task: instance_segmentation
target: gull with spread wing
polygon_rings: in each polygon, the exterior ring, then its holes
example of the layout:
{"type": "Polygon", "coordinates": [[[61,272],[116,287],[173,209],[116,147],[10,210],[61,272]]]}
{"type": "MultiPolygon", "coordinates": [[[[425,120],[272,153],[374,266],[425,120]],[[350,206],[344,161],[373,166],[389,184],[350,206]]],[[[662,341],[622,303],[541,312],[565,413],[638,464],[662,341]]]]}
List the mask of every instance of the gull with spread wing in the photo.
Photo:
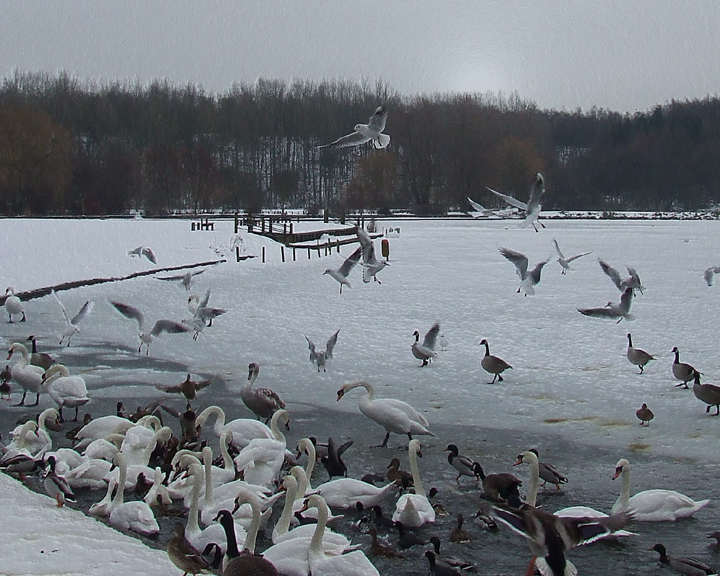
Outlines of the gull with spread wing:
{"type": "Polygon", "coordinates": [[[436,352],[434,351],[437,339],[440,329],[439,323],[436,322],[426,334],[421,345],[419,342],[420,331],[415,330],[413,334],[415,341],[412,345],[411,348],[412,353],[415,358],[422,360],[422,367],[426,366],[433,358],[437,356],[436,352]]]}
{"type": "Polygon", "coordinates": [[[197,271],[189,271],[184,274],[179,275],[175,275],[167,277],[154,277],[157,279],[167,281],[181,281],[186,290],[190,291],[190,286],[195,276],[202,274],[205,270],[204,269],[197,271]]]}
{"type": "Polygon", "coordinates": [[[181,333],[188,332],[193,328],[180,322],[164,319],[157,320],[149,333],[143,332],[144,324],[144,316],[140,310],[132,306],[116,301],[110,301],[110,304],[123,316],[129,319],[136,321],[138,325],[140,344],[137,352],[141,352],[143,344],[146,346],[146,355],[149,355],[149,347],[154,337],[158,336],[164,332],[171,333],[181,333]]]}
{"type": "Polygon", "coordinates": [[[306,336],[305,337],[307,341],[310,352],[310,361],[318,366],[318,373],[321,368],[326,372],[326,363],[327,359],[331,359],[334,347],[336,344],[338,336],[340,330],[338,329],[328,340],[326,344],[325,351],[317,351],[315,343],[306,336]]]}
{"type": "Polygon", "coordinates": [[[323,274],[329,275],[340,283],[340,295],[342,292],[343,284],[351,288],[351,286],[347,278],[352,269],[357,265],[360,260],[362,253],[362,246],[360,246],[347,258],[339,268],[335,269],[327,268],[323,274]]]}
{"type": "Polygon", "coordinates": [[[157,264],[156,256],[151,248],[142,246],[138,246],[138,247],[132,250],[128,251],[128,255],[132,257],[139,257],[143,256],[147,258],[151,262],[154,264],[157,264]]]}
{"type": "Polygon", "coordinates": [[[544,178],[539,171],[534,178],[530,193],[530,196],[527,204],[520,201],[511,196],[499,192],[488,187],[485,188],[503,200],[508,204],[524,211],[526,215],[525,219],[520,227],[525,227],[532,225],[535,231],[538,232],[535,222],[546,228],[539,220],[541,209],[540,201],[545,191],[544,178]]]}
{"type": "Polygon", "coordinates": [[[576,309],[583,315],[601,318],[617,319],[618,324],[622,319],[633,320],[634,318],[630,313],[630,309],[633,296],[633,287],[627,287],[622,295],[619,303],[608,302],[606,306],[601,308],[576,309]]]}
{"type": "Polygon", "coordinates": [[[387,115],[387,111],[384,105],[379,105],[370,119],[368,124],[356,124],[353,133],[344,136],[329,144],[319,146],[318,149],[329,148],[338,148],[361,145],[371,140],[375,149],[383,149],[390,143],[390,136],[382,133],[385,127],[387,115]]]}
{"type": "Polygon", "coordinates": [[[566,259],[559,247],[557,240],[553,237],[553,242],[556,252],[558,256],[557,262],[561,265],[562,269],[562,274],[565,275],[568,270],[572,270],[570,263],[586,255],[588,255],[592,252],[587,252],[575,255],[566,259]]]}
{"type": "Polygon", "coordinates": [[[504,257],[515,265],[517,273],[521,280],[521,284],[518,288],[517,293],[523,291],[525,296],[530,295],[534,295],[534,286],[540,282],[542,268],[548,263],[549,258],[536,264],[534,268],[528,272],[528,258],[523,254],[508,248],[500,247],[497,249],[504,257]]]}
{"type": "Polygon", "coordinates": [[[363,261],[361,265],[363,266],[363,282],[368,283],[373,280],[381,284],[380,280],[377,279],[376,274],[390,264],[385,261],[378,261],[375,254],[374,244],[369,234],[362,228],[358,226],[357,234],[362,250],[363,261]]]}
{"type": "Polygon", "coordinates": [[[69,347],[72,336],[80,332],[79,324],[92,309],[94,305],[94,301],[90,300],[86,301],[76,315],[71,320],[64,306],[54,290],[51,290],[52,295],[54,296],[60,306],[64,316],[67,326],[59,342],[60,346],[67,337],[67,346],[69,347]]]}
{"type": "Polygon", "coordinates": [[[211,292],[209,287],[201,300],[195,293],[188,298],[188,309],[191,314],[193,314],[193,320],[201,321],[206,327],[211,327],[213,319],[225,313],[225,309],[209,307],[208,304],[211,292]]]}
{"type": "Polygon", "coordinates": [[[644,285],[642,286],[639,276],[635,269],[631,267],[626,267],[630,276],[624,279],[621,276],[617,270],[598,257],[598,261],[603,271],[612,281],[619,290],[623,292],[629,287],[633,289],[633,292],[638,289],[643,294],[644,285]]]}

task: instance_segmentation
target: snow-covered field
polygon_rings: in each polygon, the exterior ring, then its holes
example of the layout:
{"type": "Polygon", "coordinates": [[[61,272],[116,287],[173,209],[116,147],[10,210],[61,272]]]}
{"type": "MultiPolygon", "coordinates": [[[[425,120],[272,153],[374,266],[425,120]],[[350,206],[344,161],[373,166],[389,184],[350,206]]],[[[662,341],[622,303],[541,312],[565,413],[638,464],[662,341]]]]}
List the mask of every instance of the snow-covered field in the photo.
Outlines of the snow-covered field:
{"type": "MultiPolygon", "coordinates": [[[[337,266],[356,248],[351,243],[329,257],[288,251],[282,264],[279,245],[243,232],[245,251],[259,256],[264,244],[267,258],[234,262],[232,221],[217,221],[214,232],[191,231],[189,221],[115,220],[2,220],[2,284],[22,292],[67,281],[123,275],[155,267],[146,259],[129,258],[127,252],[139,245],[153,247],[159,266],[175,266],[227,257],[227,263],[211,267],[196,278],[192,294],[212,288],[211,305],[229,310],[194,342],[188,335],[163,335],[151,345],[149,359],[139,355],[136,324],[121,317],[107,302],[112,298],[141,308],[151,324],[157,318],[187,319],[187,293],[179,282],[161,282],[150,276],[80,288],[58,293],[71,315],[89,298],[96,303],[69,349],[56,347],[65,322],[52,296],[26,302],[27,323],[0,322],[0,335],[7,344],[35,333],[41,346],[84,375],[93,399],[86,407],[94,416],[93,405],[121,398],[131,407],[162,395],[153,385],[178,384],[187,372],[222,375],[226,387],[201,397],[201,403],[216,397],[235,407],[232,418],[249,415],[234,392],[246,377],[249,361],[261,364],[258,384],[277,390],[294,415],[314,410],[357,413],[356,391],[337,403],[335,391],[343,383],[361,379],[374,383],[377,395],[403,399],[425,413],[431,424],[458,431],[458,437],[442,437],[435,442],[440,453],[446,442],[471,445],[473,427],[549,437],[610,451],[617,455],[605,463],[609,475],[619,457],[634,456],[717,464],[719,418],[710,417],[691,391],[677,388],[671,374],[672,348],[704,374],[704,382],[720,381],[720,353],[715,335],[720,322],[719,287],[707,287],[701,275],[709,265],[720,265],[720,227],[716,221],[548,221],[546,230],[519,229],[517,221],[424,220],[380,221],[378,227],[400,227],[402,233],[390,239],[390,266],[377,275],[383,283],[363,284],[359,267],[351,275],[352,288],[339,293],[338,284],[322,271],[337,266]],[[625,274],[625,266],[635,266],[646,289],[632,303],[633,321],[616,323],[584,316],[575,310],[619,300],[620,293],[596,263],[599,256],[625,274]],[[534,296],[517,295],[518,280],[513,266],[497,252],[500,245],[528,254],[530,265],[550,257],[534,296]],[[449,345],[430,366],[422,369],[410,351],[414,329],[424,333],[438,320],[449,345]],[[341,333],[327,373],[318,373],[308,361],[305,335],[321,344],[339,328],[341,333]],[[487,385],[491,377],[480,368],[482,338],[489,339],[490,351],[513,365],[502,383],[487,385]],[[657,356],[641,376],[625,357],[628,330],[636,346],[657,356]],[[566,255],[594,251],[573,264],[574,270],[563,277],[550,242],[554,236],[566,255]],[[640,427],[634,413],[645,401],[656,415],[649,427],[640,427]]],[[[22,560],[30,537],[6,529],[10,513],[0,501],[2,574],[95,573],[68,566],[29,565],[22,560]]],[[[379,443],[384,431],[371,423],[361,443],[379,443]]],[[[18,410],[2,403],[3,437],[18,410]]],[[[66,511],[61,511],[52,525],[54,534],[61,533],[66,511]]],[[[526,447],[508,446],[507,459],[526,447]]],[[[670,487],[685,492],[681,477],[670,487]]],[[[41,397],[41,407],[54,405],[49,397],[41,397]]],[[[520,542],[520,558],[529,555],[520,542]]],[[[343,429],[324,433],[342,436],[343,429]]],[[[403,443],[396,435],[390,445],[403,443]]]]}

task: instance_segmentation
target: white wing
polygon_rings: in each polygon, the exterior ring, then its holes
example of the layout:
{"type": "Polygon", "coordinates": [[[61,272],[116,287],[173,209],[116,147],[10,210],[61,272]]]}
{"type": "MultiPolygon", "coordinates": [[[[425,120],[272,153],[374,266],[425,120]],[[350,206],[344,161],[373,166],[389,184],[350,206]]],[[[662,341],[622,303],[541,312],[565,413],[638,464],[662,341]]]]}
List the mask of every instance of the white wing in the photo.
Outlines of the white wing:
{"type": "Polygon", "coordinates": [[[508,204],[522,210],[527,210],[527,204],[520,201],[511,196],[503,194],[488,187],[486,187],[488,190],[505,201],[508,204]]]}
{"type": "Polygon", "coordinates": [[[337,342],[337,340],[340,329],[338,329],[331,338],[327,341],[325,354],[326,358],[332,358],[333,349],[337,342]]]}
{"type": "Polygon", "coordinates": [[[94,301],[88,299],[85,303],[74,317],[70,321],[71,324],[77,326],[84,318],[94,307],[94,301]]]}
{"type": "Polygon", "coordinates": [[[59,298],[54,290],[51,290],[51,292],[60,306],[67,324],[69,326],[72,324],[71,320],[63,304],[59,298]]]}
{"type": "Polygon", "coordinates": [[[507,248],[501,247],[497,249],[502,255],[516,266],[517,273],[523,281],[527,278],[528,258],[523,254],[507,248]]]}
{"type": "Polygon", "coordinates": [[[355,132],[339,138],[333,142],[329,144],[318,146],[319,149],[330,148],[337,148],[360,145],[370,140],[370,138],[358,132],[355,132]]]}
{"type": "Polygon", "coordinates": [[[612,281],[618,289],[623,290],[622,279],[618,271],[599,258],[598,261],[604,273],[609,276],[612,281]]]}
{"type": "Polygon", "coordinates": [[[154,264],[158,264],[155,256],[154,253],[151,248],[147,247],[143,247],[141,251],[141,254],[154,264]]]}
{"type": "Polygon", "coordinates": [[[559,246],[555,238],[552,239],[556,251],[560,259],[565,260],[565,258],[559,247],[559,246]]]}
{"type": "Polygon", "coordinates": [[[370,117],[369,122],[369,126],[375,129],[379,132],[382,132],[384,129],[386,124],[387,112],[386,108],[382,105],[377,107],[377,108],[374,114],[370,117]]]}

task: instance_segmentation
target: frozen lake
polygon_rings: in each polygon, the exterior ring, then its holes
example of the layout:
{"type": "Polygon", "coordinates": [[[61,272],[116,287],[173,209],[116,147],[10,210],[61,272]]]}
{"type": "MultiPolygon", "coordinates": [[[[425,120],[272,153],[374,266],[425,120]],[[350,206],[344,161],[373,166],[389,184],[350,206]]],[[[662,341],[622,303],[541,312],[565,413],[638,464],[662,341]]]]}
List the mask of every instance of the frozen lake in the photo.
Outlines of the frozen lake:
{"type": "MultiPolygon", "coordinates": [[[[340,295],[336,281],[321,272],[342,262],[340,255],[319,258],[298,250],[297,261],[280,262],[280,247],[243,232],[247,252],[258,255],[265,244],[268,263],[258,258],[237,263],[229,248],[233,238],[232,221],[216,222],[214,232],[191,232],[188,221],[4,220],[0,232],[7,250],[3,257],[4,281],[20,292],[67,281],[104,276],[119,276],[154,267],[146,259],[130,259],[126,253],[140,244],[153,247],[161,267],[212,260],[225,253],[229,261],[198,275],[193,293],[212,289],[211,305],[229,310],[195,341],[183,335],[163,335],[152,344],[149,357],[137,355],[137,325],[119,316],[106,301],[113,298],[141,308],[151,322],[158,318],[185,319],[188,294],[179,283],[160,282],[151,276],[75,289],[58,294],[72,315],[89,297],[97,302],[69,349],[56,346],[65,324],[57,304],[50,296],[26,302],[28,323],[0,323],[0,334],[7,344],[36,333],[40,347],[85,376],[93,400],[85,408],[95,416],[111,412],[119,399],[131,407],[165,396],[169,405],[181,410],[184,402],[153,387],[180,383],[187,372],[220,375],[226,383],[201,391],[200,407],[218,402],[232,418],[250,416],[237,395],[251,361],[262,366],[257,385],[273,388],[285,400],[294,420],[287,445],[306,435],[356,440],[345,456],[351,477],[382,471],[397,453],[407,469],[406,456],[395,449],[405,441],[392,435],[388,450],[368,448],[382,440],[383,429],[358,415],[356,390],[337,403],[335,391],[344,383],[362,379],[374,384],[377,396],[404,399],[426,415],[437,438],[424,437],[421,468],[451,514],[476,508],[479,500],[469,480],[458,490],[442,449],[451,441],[491,472],[509,471],[518,453],[532,445],[571,477],[561,494],[544,497],[546,510],[583,503],[608,512],[620,488],[609,479],[619,458],[633,462],[633,491],[655,487],[675,489],[696,498],[720,498],[717,477],[719,418],[710,417],[690,390],[676,388],[671,369],[673,346],[712,383],[720,379],[720,356],[714,335],[720,319],[718,287],[707,287],[701,276],[706,267],[719,264],[720,227],[713,221],[549,221],[547,230],[518,229],[518,221],[379,221],[379,227],[400,227],[400,236],[390,238],[390,266],[378,274],[383,283],[362,284],[358,268],[349,277],[353,286],[340,295]],[[625,266],[636,267],[646,289],[633,300],[634,322],[615,322],[581,316],[575,308],[602,306],[621,295],[597,264],[598,256],[625,274],[625,266]],[[530,265],[552,256],[532,297],[517,295],[518,280],[513,266],[498,253],[499,245],[528,254],[530,265]],[[414,329],[424,333],[438,320],[449,345],[430,366],[421,369],[410,351],[414,329]],[[309,361],[304,334],[321,344],[339,328],[340,336],[327,372],[318,374],[309,361]],[[489,339],[490,351],[513,365],[501,383],[489,385],[491,377],[480,368],[482,338],[489,339]],[[641,376],[625,357],[628,330],[636,346],[657,356],[641,376]],[[564,277],[555,260],[552,237],[568,256],[593,250],[564,277]],[[656,415],[649,427],[640,427],[634,413],[645,401],[656,415]]],[[[569,553],[581,574],[653,574],[656,554],[644,551],[658,540],[666,544],[670,554],[713,558],[706,549],[706,534],[717,528],[714,502],[694,519],[674,524],[636,524],[639,536],[620,546],[597,545],[569,553]]],[[[471,525],[473,543],[453,546],[452,553],[477,559],[481,574],[518,573],[530,557],[526,544],[510,533],[488,534],[471,525]]],[[[377,562],[383,575],[427,572],[421,549],[410,560],[377,562]]],[[[0,413],[3,435],[24,410],[1,403],[0,413]]],[[[454,522],[446,517],[420,531],[423,536],[449,534],[454,522]]],[[[352,540],[368,544],[369,537],[355,533],[352,540]]],[[[41,408],[54,405],[49,397],[41,397],[41,408]]],[[[343,257],[351,254],[354,244],[342,247],[343,257]]],[[[313,485],[327,478],[321,468],[313,485]]]]}

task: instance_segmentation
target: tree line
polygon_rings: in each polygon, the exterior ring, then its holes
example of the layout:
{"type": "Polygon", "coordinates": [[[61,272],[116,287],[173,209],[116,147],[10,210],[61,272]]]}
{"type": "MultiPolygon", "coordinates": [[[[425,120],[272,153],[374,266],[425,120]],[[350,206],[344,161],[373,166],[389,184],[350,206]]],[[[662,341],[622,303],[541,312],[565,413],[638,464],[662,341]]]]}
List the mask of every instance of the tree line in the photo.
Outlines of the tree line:
{"type": "Polygon", "coordinates": [[[257,211],[265,207],[307,208],[312,214],[326,208],[334,215],[361,209],[388,213],[394,209],[408,209],[420,214],[441,214],[452,208],[467,209],[466,196],[491,207],[499,203],[486,189],[486,185],[525,200],[534,174],[542,171],[546,180],[545,208],[562,210],[694,210],[715,206],[720,198],[720,108],[719,98],[673,102],[631,115],[599,109],[568,111],[543,110],[514,94],[445,94],[402,96],[382,82],[373,84],[339,80],[288,82],[262,79],[253,84],[237,83],[221,94],[210,94],[197,85],[180,86],[159,80],[149,84],[83,81],[63,72],[56,75],[16,72],[0,80],[0,213],[5,215],[120,214],[135,209],[153,216],[177,211],[240,210],[257,211]],[[389,110],[385,132],[393,138],[387,149],[375,150],[368,144],[355,148],[317,149],[366,122],[380,103],[389,110]]]}

